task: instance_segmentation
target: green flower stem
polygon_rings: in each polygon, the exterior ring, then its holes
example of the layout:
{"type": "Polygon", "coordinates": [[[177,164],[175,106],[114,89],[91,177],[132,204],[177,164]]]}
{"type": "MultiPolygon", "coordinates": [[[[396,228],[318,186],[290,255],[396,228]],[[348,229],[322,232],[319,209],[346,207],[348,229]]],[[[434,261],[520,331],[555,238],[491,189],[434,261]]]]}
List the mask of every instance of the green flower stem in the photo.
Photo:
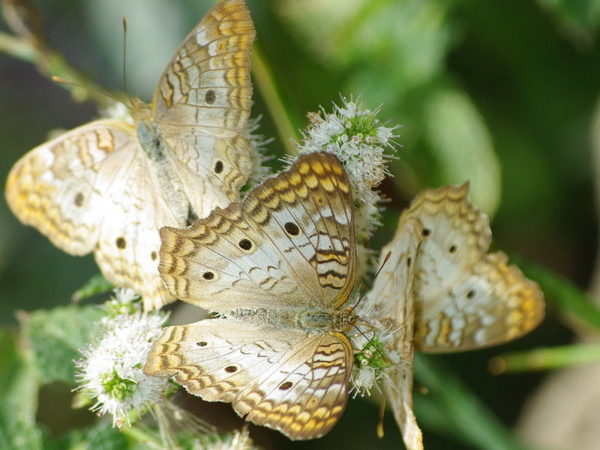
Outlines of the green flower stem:
{"type": "Polygon", "coordinates": [[[280,136],[282,145],[284,146],[287,154],[293,154],[294,147],[289,139],[299,140],[300,137],[296,129],[293,127],[279,91],[277,87],[276,81],[259,44],[255,41],[252,53],[252,72],[256,83],[264,100],[280,136]]]}
{"type": "Polygon", "coordinates": [[[491,372],[495,374],[521,372],[537,370],[547,370],[568,367],[576,365],[596,362],[600,361],[600,345],[594,344],[579,344],[532,350],[533,351],[511,353],[493,358],[490,362],[489,367],[491,372]]]}
{"type": "Polygon", "coordinates": [[[73,99],[78,102],[91,101],[104,108],[113,104],[115,100],[125,102],[124,94],[112,92],[108,93],[105,89],[68,63],[60,53],[47,47],[38,47],[26,39],[13,36],[6,33],[0,33],[0,51],[20,60],[33,64],[43,76],[54,81],[60,80],[67,81],[57,83],[69,91],[73,99]]]}
{"type": "Polygon", "coordinates": [[[150,448],[160,449],[164,448],[164,444],[157,434],[150,431],[135,425],[130,427],[123,427],[120,431],[129,438],[136,442],[141,443],[150,448]]]}

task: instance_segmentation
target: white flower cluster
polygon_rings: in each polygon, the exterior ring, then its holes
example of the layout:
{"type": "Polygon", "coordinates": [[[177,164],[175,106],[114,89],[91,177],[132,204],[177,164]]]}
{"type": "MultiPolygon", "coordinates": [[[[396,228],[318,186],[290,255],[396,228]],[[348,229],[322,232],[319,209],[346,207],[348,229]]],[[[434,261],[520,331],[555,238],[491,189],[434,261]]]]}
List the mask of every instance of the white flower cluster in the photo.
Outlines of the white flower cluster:
{"type": "Polygon", "coordinates": [[[265,140],[264,136],[256,134],[254,133],[258,130],[261,117],[258,117],[250,119],[242,135],[248,140],[251,163],[251,171],[248,182],[249,187],[253,187],[268,177],[271,173],[271,168],[263,164],[273,158],[266,155],[266,145],[272,141],[271,139],[265,140]]]}
{"type": "Polygon", "coordinates": [[[81,394],[96,401],[91,409],[100,415],[109,414],[113,415],[113,424],[119,427],[131,424],[131,417],[140,416],[155,403],[160,401],[165,393],[170,387],[169,381],[165,378],[147,376],[142,372],[152,343],[162,333],[162,326],[167,318],[166,314],[158,312],[143,313],[136,308],[130,309],[132,296],[130,290],[117,290],[117,297],[112,302],[111,310],[115,311],[115,305],[120,304],[124,314],[116,315],[111,314],[103,320],[100,335],[82,350],[82,358],[77,362],[79,387],[81,394]]]}
{"type": "Polygon", "coordinates": [[[343,108],[334,104],[334,112],[329,114],[322,110],[323,117],[317,113],[308,114],[312,124],[305,134],[305,140],[302,147],[309,151],[327,151],[335,154],[344,162],[349,178],[358,191],[375,187],[381,182],[386,174],[385,161],[390,158],[384,154],[386,147],[393,147],[393,129],[379,125],[379,121],[376,117],[379,112],[379,108],[374,111],[360,109],[357,103],[342,98],[343,108]]]}
{"type": "Polygon", "coordinates": [[[320,151],[326,151],[335,154],[344,166],[354,190],[354,197],[356,204],[355,219],[358,243],[369,238],[379,223],[379,212],[378,205],[382,198],[374,190],[388,174],[386,164],[394,155],[384,153],[388,150],[395,151],[394,137],[394,128],[382,126],[377,118],[380,108],[373,110],[362,110],[358,102],[348,101],[342,96],[342,107],[334,105],[334,113],[326,113],[324,109],[317,113],[308,114],[311,123],[303,134],[304,140],[297,148],[302,153],[320,151]]]}
{"type": "Polygon", "coordinates": [[[351,391],[355,398],[358,394],[362,397],[371,394],[371,390],[375,385],[379,390],[379,385],[382,378],[386,376],[385,369],[397,364],[401,361],[398,352],[390,350],[393,347],[394,337],[393,333],[383,327],[374,331],[367,332],[354,337],[352,340],[353,347],[359,350],[355,356],[355,363],[351,378],[351,391]]]}

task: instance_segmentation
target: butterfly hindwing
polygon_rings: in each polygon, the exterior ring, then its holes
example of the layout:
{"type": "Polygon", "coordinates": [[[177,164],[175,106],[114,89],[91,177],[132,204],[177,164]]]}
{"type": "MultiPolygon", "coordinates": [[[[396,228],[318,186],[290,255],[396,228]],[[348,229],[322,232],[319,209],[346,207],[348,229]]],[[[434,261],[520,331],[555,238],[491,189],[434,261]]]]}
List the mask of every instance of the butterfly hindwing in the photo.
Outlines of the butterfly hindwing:
{"type": "Polygon", "coordinates": [[[212,319],[185,326],[167,327],[152,349],[145,370],[149,374],[171,375],[190,392],[208,401],[229,401],[238,414],[255,423],[277,429],[293,439],[316,438],[326,433],[336,423],[344,409],[347,399],[347,387],[351,369],[352,348],[347,338],[341,333],[328,333],[308,335],[302,330],[277,328],[225,319],[212,319]]]}
{"type": "MultiPolygon", "coordinates": [[[[174,300],[167,290],[157,273],[160,238],[157,231],[160,226],[166,225],[181,226],[185,225],[188,212],[187,208],[178,208],[187,204],[182,200],[167,203],[167,199],[161,191],[159,179],[152,179],[155,174],[145,158],[139,153],[135,153],[136,157],[130,160],[129,164],[118,169],[105,171],[112,174],[116,171],[118,175],[103,195],[108,199],[102,209],[102,215],[113,219],[101,221],[101,227],[94,254],[99,267],[102,267],[104,276],[115,285],[135,289],[144,299],[145,307],[157,308],[174,300]]],[[[171,193],[185,196],[175,179],[171,181],[171,193]]]]}

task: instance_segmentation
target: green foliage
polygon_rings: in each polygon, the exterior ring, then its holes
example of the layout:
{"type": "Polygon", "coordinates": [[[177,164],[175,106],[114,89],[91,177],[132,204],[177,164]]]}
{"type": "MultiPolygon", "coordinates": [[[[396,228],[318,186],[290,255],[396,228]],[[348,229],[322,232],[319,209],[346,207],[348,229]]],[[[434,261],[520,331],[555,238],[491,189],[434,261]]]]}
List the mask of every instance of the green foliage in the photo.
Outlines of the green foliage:
{"type": "Polygon", "coordinates": [[[465,444],[475,448],[501,450],[516,450],[525,448],[506,428],[484,404],[458,379],[454,373],[432,358],[418,353],[415,358],[415,370],[418,376],[417,381],[428,388],[427,396],[416,396],[415,401],[415,411],[418,417],[422,417],[423,426],[429,427],[463,442],[465,444]]]}
{"type": "Polygon", "coordinates": [[[34,363],[42,383],[60,381],[70,384],[74,384],[75,360],[80,358],[80,351],[90,339],[96,329],[95,323],[105,314],[98,308],[93,306],[79,306],[71,305],[66,307],[59,307],[49,311],[41,310],[32,313],[22,322],[23,334],[30,347],[34,363]]]}
{"type": "Polygon", "coordinates": [[[37,400],[38,380],[35,366],[29,357],[26,348],[15,333],[9,330],[0,330],[0,448],[20,450],[21,449],[41,449],[43,438],[41,430],[36,426],[34,418],[37,408],[37,400]]]}
{"type": "MultiPolygon", "coordinates": [[[[590,277],[595,246],[596,222],[593,209],[590,128],[600,88],[600,2],[593,0],[552,0],[497,2],[422,0],[247,0],[257,27],[263,69],[268,68],[273,79],[255,71],[255,115],[263,114],[261,133],[277,137],[269,152],[282,153],[295,128],[307,125],[303,115],[344,95],[360,94],[371,109],[383,104],[382,116],[402,125],[398,142],[403,145],[392,168],[394,180],[381,188],[391,200],[377,243],[385,243],[393,233],[397,213],[420,188],[472,180],[474,203],[494,217],[494,235],[501,248],[510,247],[541,264],[524,266],[526,274],[540,283],[549,302],[548,317],[540,329],[508,348],[519,349],[570,343],[571,334],[556,318],[577,317],[575,331],[584,322],[595,334],[600,326],[600,312],[582,292],[590,277]]],[[[90,256],[84,260],[63,255],[34,230],[22,226],[11,215],[5,203],[0,203],[0,315],[8,325],[17,308],[36,312],[21,315],[19,334],[7,325],[0,331],[0,448],[132,448],[131,440],[106,424],[51,438],[35,423],[39,385],[53,381],[73,382],[74,359],[87,341],[99,312],[92,306],[52,307],[67,304],[74,288],[97,271],[90,256]]],[[[128,12],[102,0],[77,4],[64,0],[41,3],[50,42],[89,78],[121,91],[122,85],[121,17],[126,16],[138,36],[129,38],[129,85],[146,100],[170,53],[210,5],[203,1],[168,2],[169,15],[160,2],[127,2],[128,12]]],[[[530,390],[516,396],[513,385],[501,377],[489,378],[487,360],[507,350],[495,349],[464,356],[445,356],[442,366],[436,357],[416,358],[416,380],[431,391],[431,396],[416,396],[416,417],[424,427],[426,448],[520,448],[510,430],[530,390]]],[[[23,152],[44,141],[50,129],[80,125],[98,114],[95,107],[76,105],[54,83],[42,81],[32,66],[32,49],[0,35],[0,50],[29,62],[25,65],[0,52],[0,134],[4,149],[0,153],[0,179],[23,152]]],[[[377,415],[376,410],[363,403],[355,418],[345,416],[330,436],[303,446],[327,448],[344,441],[349,446],[365,438],[373,449],[379,444],[364,423],[377,415]]],[[[92,282],[78,295],[82,298],[104,290],[106,286],[92,282]]],[[[61,61],[63,73],[75,73],[61,61]]],[[[577,350],[560,347],[573,357],[577,350]]],[[[399,447],[400,437],[396,434],[392,446],[399,447]]]]}
{"type": "Polygon", "coordinates": [[[35,450],[44,448],[41,430],[35,424],[31,419],[32,416],[26,417],[19,411],[12,411],[7,408],[0,409],[0,447],[15,450],[35,450]]]}
{"type": "Polygon", "coordinates": [[[106,293],[114,289],[114,286],[109,282],[100,274],[95,274],[97,275],[92,276],[84,286],[76,291],[73,295],[73,301],[80,301],[86,299],[95,295],[106,293]]]}

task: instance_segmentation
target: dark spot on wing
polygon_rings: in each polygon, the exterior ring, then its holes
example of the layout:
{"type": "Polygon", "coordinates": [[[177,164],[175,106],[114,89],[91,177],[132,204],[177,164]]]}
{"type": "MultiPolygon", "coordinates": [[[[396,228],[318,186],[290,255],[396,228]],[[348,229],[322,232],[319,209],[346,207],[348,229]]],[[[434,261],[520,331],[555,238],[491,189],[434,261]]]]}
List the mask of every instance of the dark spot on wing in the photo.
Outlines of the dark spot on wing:
{"type": "Polygon", "coordinates": [[[300,230],[298,226],[295,223],[291,222],[286,222],[284,226],[287,233],[293,236],[297,236],[300,234],[300,230]]]}
{"type": "Polygon", "coordinates": [[[293,385],[293,383],[289,381],[287,381],[283,383],[279,386],[280,391],[281,390],[286,390],[290,389],[293,385]]]}
{"type": "Polygon", "coordinates": [[[74,205],[78,207],[80,207],[83,205],[85,198],[82,192],[78,192],[75,196],[74,201],[74,205]]]}
{"type": "Polygon", "coordinates": [[[252,247],[252,243],[250,240],[246,239],[243,239],[239,241],[239,247],[243,249],[244,250],[250,250],[252,247]]]}
{"type": "Polygon", "coordinates": [[[208,90],[205,95],[205,102],[210,105],[214,104],[214,103],[216,100],[216,93],[215,91],[211,89],[212,90],[208,90]]]}

